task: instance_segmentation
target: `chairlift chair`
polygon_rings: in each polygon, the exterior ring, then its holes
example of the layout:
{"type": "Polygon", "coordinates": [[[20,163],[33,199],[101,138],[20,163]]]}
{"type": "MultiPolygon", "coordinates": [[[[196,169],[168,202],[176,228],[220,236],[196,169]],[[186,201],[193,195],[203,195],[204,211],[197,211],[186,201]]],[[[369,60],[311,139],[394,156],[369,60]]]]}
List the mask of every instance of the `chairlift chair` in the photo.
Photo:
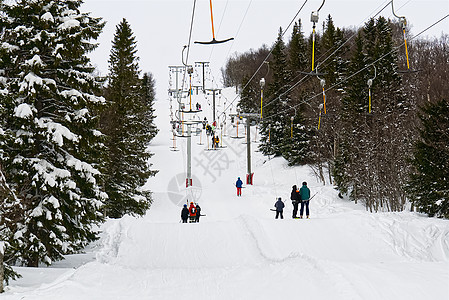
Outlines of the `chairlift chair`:
{"type": "Polygon", "coordinates": [[[416,73],[420,71],[421,70],[415,70],[410,68],[410,65],[408,51],[406,35],[406,30],[407,22],[405,16],[399,16],[395,13],[394,8],[393,0],[391,1],[392,11],[392,12],[395,17],[399,19],[402,28],[404,41],[405,51],[406,56],[407,68],[406,70],[398,70],[398,73],[404,74],[411,73],[416,73]]]}
{"type": "Polygon", "coordinates": [[[235,38],[230,38],[223,40],[216,40],[214,32],[213,14],[212,7],[212,0],[210,0],[210,6],[211,20],[212,36],[212,40],[207,42],[197,41],[193,42],[197,44],[202,44],[207,45],[224,43],[234,39],[235,38]]]}

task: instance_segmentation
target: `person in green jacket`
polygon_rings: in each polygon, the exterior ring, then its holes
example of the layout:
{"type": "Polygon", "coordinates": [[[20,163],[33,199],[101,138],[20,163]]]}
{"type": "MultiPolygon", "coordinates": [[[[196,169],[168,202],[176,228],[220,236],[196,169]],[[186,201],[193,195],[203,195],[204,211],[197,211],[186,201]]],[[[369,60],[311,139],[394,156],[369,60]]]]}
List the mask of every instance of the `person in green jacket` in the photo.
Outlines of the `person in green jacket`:
{"type": "Polygon", "coordinates": [[[300,212],[300,218],[303,218],[304,206],[306,207],[306,217],[309,218],[309,208],[310,194],[310,190],[307,186],[307,182],[303,182],[299,192],[300,194],[301,205],[300,212]]]}

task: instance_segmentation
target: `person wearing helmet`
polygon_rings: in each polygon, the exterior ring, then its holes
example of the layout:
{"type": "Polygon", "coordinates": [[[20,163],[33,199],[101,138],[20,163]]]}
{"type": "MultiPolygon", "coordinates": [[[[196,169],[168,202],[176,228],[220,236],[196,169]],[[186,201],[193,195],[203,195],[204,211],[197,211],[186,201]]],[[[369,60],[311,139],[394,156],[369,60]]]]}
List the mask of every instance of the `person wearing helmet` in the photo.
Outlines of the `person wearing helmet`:
{"type": "Polygon", "coordinates": [[[190,203],[189,212],[189,218],[190,216],[189,222],[191,223],[196,222],[196,216],[197,210],[196,212],[196,207],[193,202],[190,203]]]}
{"type": "Polygon", "coordinates": [[[309,218],[309,208],[310,194],[310,190],[307,186],[307,182],[303,182],[302,186],[300,189],[300,197],[301,203],[300,214],[300,218],[303,218],[304,206],[306,207],[306,217],[309,218]]]}
{"type": "Polygon", "coordinates": [[[181,212],[181,218],[183,223],[187,223],[187,220],[189,215],[189,211],[187,207],[187,204],[184,204],[183,208],[181,212]]]}
{"type": "Polygon", "coordinates": [[[238,177],[238,181],[237,179],[235,186],[236,184],[237,192],[237,196],[241,196],[241,191],[243,183],[240,178],[241,177],[238,177]]]}
{"type": "Polygon", "coordinates": [[[275,206],[276,210],[276,215],[275,217],[277,220],[280,214],[280,218],[283,219],[283,209],[285,206],[283,202],[280,197],[279,197],[277,201],[274,206],[275,206]]]}

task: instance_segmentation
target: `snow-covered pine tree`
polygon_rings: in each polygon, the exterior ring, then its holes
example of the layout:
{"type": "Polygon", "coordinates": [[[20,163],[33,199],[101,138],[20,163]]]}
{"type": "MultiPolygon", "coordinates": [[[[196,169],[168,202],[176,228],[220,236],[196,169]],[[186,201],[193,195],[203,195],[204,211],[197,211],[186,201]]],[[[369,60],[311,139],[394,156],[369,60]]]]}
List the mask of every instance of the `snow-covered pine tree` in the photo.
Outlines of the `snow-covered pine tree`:
{"type": "Polygon", "coordinates": [[[339,174],[338,184],[344,191],[350,188],[352,199],[363,199],[368,210],[373,211],[383,210],[394,211],[403,210],[405,203],[404,187],[406,180],[403,173],[408,174],[408,165],[407,161],[411,139],[413,135],[411,126],[406,126],[407,115],[410,111],[401,87],[401,79],[397,72],[397,54],[394,48],[392,37],[391,22],[380,16],[377,20],[372,19],[367,22],[363,29],[363,41],[358,38],[356,42],[356,50],[351,62],[349,75],[356,74],[349,79],[343,100],[342,117],[342,140],[340,144],[342,153],[338,158],[335,174],[339,174]],[[374,62],[377,70],[377,76],[373,83],[372,90],[372,112],[368,114],[368,92],[367,79],[373,77],[374,73],[373,67],[369,67],[365,72],[355,73],[374,62]],[[360,51],[363,44],[363,53],[360,51]]]}
{"type": "Polygon", "coordinates": [[[139,70],[135,38],[128,22],[124,18],[116,27],[109,60],[109,83],[105,92],[109,105],[101,116],[102,131],[107,137],[107,147],[109,152],[104,171],[106,175],[105,188],[109,197],[106,206],[107,215],[114,218],[118,218],[126,214],[144,215],[151,203],[151,195],[149,191],[142,189],[149,177],[155,174],[155,171],[150,170],[148,146],[155,133],[152,103],[154,99],[154,84],[152,78],[148,76],[142,81],[139,77],[139,70]]]}
{"type": "Polygon", "coordinates": [[[263,118],[261,124],[261,143],[258,148],[266,155],[273,155],[278,156],[282,155],[282,146],[285,133],[289,128],[286,115],[280,112],[288,108],[282,102],[290,103],[290,97],[287,91],[290,86],[291,74],[288,67],[286,47],[282,37],[282,29],[280,27],[278,37],[273,47],[272,56],[270,63],[270,69],[273,74],[271,83],[269,84],[264,102],[263,113],[263,118]]]}
{"type": "MultiPolygon", "coordinates": [[[[363,150],[359,148],[366,142],[365,137],[369,136],[365,124],[368,110],[367,105],[366,72],[360,72],[347,80],[347,81],[340,111],[340,128],[338,146],[339,150],[334,162],[333,176],[336,184],[340,192],[344,193],[351,192],[350,197],[357,202],[357,197],[356,193],[360,190],[357,186],[359,177],[363,177],[367,175],[360,169],[356,169],[356,165],[362,165],[366,164],[366,159],[359,157],[363,150]]],[[[348,68],[348,74],[354,74],[365,67],[364,41],[362,31],[359,31],[354,43],[354,50],[348,68]]]]}
{"type": "Polygon", "coordinates": [[[320,73],[326,73],[318,78],[313,78],[315,86],[315,96],[310,104],[316,109],[315,117],[321,109],[321,116],[320,129],[316,131],[312,145],[312,151],[315,156],[315,166],[322,181],[324,178],[324,169],[327,168],[329,172],[329,181],[332,182],[331,174],[337,150],[339,127],[339,114],[341,99],[341,93],[343,85],[342,80],[346,71],[346,67],[347,63],[344,57],[346,52],[345,41],[342,30],[335,26],[331,16],[329,14],[324,24],[324,31],[317,47],[325,57],[316,61],[315,66],[320,73]],[[323,94],[323,87],[322,83],[324,83],[325,95],[325,104],[323,94]]]}
{"type": "MultiPolygon", "coordinates": [[[[305,164],[310,162],[310,142],[312,134],[310,127],[306,126],[303,117],[303,106],[299,105],[307,96],[307,92],[302,87],[298,87],[292,92],[290,107],[295,107],[295,109],[290,109],[286,115],[290,117],[288,121],[288,125],[289,130],[286,130],[282,145],[282,155],[288,162],[291,165],[305,164]],[[293,127],[291,119],[293,116],[293,127]]],[[[294,26],[291,39],[288,45],[288,60],[290,71],[293,77],[297,79],[301,71],[306,71],[308,66],[308,60],[306,54],[307,53],[304,35],[301,29],[301,19],[294,26]]]]}
{"type": "Polygon", "coordinates": [[[422,125],[420,132],[420,139],[415,144],[412,162],[415,169],[409,174],[410,178],[407,189],[412,203],[416,206],[419,211],[426,213],[430,216],[449,218],[449,146],[449,102],[443,99],[435,103],[426,105],[422,110],[420,117],[422,125]]]}
{"type": "Polygon", "coordinates": [[[374,61],[380,58],[376,64],[377,69],[376,86],[373,95],[374,115],[371,125],[370,149],[365,150],[373,153],[369,154],[374,158],[373,169],[375,173],[368,185],[371,190],[368,194],[371,196],[370,205],[375,210],[381,209],[391,211],[399,211],[404,209],[406,201],[406,194],[404,188],[407,181],[410,165],[408,161],[411,154],[414,135],[414,128],[410,124],[409,114],[413,114],[410,109],[410,102],[405,96],[402,80],[397,71],[398,67],[398,55],[394,44],[392,30],[394,24],[380,16],[376,21],[376,45],[374,49],[375,53],[368,57],[374,61]],[[377,146],[376,151],[371,150],[377,146]]]}
{"type": "MultiPolygon", "coordinates": [[[[155,112],[154,105],[155,100],[156,102],[155,87],[155,80],[152,73],[148,72],[143,75],[141,82],[141,88],[142,104],[144,108],[141,113],[144,115],[141,118],[144,125],[142,130],[145,135],[143,140],[146,146],[156,136],[159,130],[156,126],[154,121],[156,117],[154,113],[155,112]]],[[[152,174],[153,175],[157,174],[154,171],[152,174]]]]}
{"type": "Polygon", "coordinates": [[[297,21],[299,22],[295,22],[290,42],[288,44],[288,60],[290,69],[292,76],[298,76],[299,72],[303,72],[308,71],[309,61],[307,54],[307,46],[302,28],[301,20],[297,21]]]}
{"type": "Polygon", "coordinates": [[[8,185],[0,164],[0,292],[1,294],[4,290],[3,282],[9,283],[9,280],[18,278],[20,275],[14,271],[8,263],[14,256],[13,250],[10,246],[10,242],[13,240],[16,227],[16,223],[20,220],[23,214],[23,207],[15,193],[8,185]]]}
{"type": "Polygon", "coordinates": [[[100,134],[96,126],[96,118],[91,112],[94,107],[104,102],[104,98],[95,96],[93,92],[98,86],[87,53],[97,46],[90,41],[97,38],[105,24],[99,19],[79,11],[82,1],[69,0],[61,1],[31,1],[23,0],[6,4],[1,8],[7,19],[3,27],[1,47],[4,83],[6,91],[1,98],[2,108],[0,119],[4,120],[1,136],[1,160],[6,182],[20,200],[25,212],[16,224],[13,241],[11,245],[17,262],[36,267],[41,262],[48,264],[55,260],[61,259],[64,254],[79,250],[98,237],[92,226],[104,219],[99,210],[106,196],[98,184],[101,175],[97,168],[98,149],[101,149],[100,134]]]}
{"type": "Polygon", "coordinates": [[[241,84],[242,88],[240,95],[240,99],[238,105],[241,112],[248,113],[260,113],[260,94],[259,87],[258,83],[254,80],[249,83],[250,77],[245,75],[241,84]]]}

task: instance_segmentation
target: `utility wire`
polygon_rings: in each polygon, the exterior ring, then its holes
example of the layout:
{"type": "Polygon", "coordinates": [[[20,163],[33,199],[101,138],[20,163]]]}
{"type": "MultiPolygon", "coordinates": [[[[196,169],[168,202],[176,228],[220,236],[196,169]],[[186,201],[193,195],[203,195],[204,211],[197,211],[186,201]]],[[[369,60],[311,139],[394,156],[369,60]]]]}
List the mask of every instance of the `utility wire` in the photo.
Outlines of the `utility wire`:
{"type": "Polygon", "coordinates": [[[195,10],[196,4],[196,0],[194,0],[192,12],[190,28],[188,43],[187,48],[186,63],[187,65],[190,50],[191,38],[193,29],[194,17],[195,10]]]}

